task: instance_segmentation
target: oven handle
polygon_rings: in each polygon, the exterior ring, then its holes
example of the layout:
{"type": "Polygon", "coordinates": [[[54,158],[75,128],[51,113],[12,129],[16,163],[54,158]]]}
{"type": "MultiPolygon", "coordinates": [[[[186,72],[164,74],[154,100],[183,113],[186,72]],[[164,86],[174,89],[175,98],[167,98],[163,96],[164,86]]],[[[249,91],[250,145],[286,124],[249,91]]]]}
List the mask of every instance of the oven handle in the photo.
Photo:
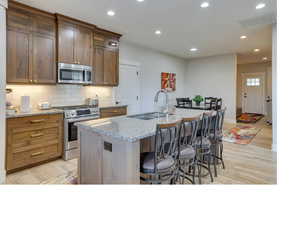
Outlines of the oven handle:
{"type": "Polygon", "coordinates": [[[97,119],[101,118],[100,117],[100,115],[95,116],[87,117],[86,117],[74,119],[67,119],[68,124],[69,123],[78,122],[90,120],[97,119]]]}

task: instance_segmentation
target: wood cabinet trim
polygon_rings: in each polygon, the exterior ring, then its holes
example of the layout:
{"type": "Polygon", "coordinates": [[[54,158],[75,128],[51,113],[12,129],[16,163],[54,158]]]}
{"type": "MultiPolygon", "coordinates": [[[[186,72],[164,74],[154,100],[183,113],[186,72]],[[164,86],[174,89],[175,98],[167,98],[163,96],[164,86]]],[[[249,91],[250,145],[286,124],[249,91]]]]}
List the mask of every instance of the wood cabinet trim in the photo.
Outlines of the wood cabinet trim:
{"type": "Polygon", "coordinates": [[[55,19],[55,14],[49,12],[33,7],[27,5],[14,1],[10,0],[9,2],[8,0],[8,10],[11,9],[20,9],[28,12],[29,13],[30,13],[47,17],[53,19],[55,19]]]}
{"type": "Polygon", "coordinates": [[[90,29],[94,30],[96,26],[94,25],[80,20],[67,16],[57,13],[55,13],[55,17],[56,16],[58,22],[62,22],[62,21],[74,24],[75,25],[83,26],[90,29]]]}

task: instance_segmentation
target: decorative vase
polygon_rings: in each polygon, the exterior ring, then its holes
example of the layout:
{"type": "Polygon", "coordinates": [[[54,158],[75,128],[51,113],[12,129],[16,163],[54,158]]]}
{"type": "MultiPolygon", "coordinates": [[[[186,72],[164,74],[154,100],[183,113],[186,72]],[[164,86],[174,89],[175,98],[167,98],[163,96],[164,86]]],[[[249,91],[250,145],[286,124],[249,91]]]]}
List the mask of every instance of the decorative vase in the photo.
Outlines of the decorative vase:
{"type": "Polygon", "coordinates": [[[200,103],[202,102],[196,102],[196,106],[200,106],[200,103]]]}

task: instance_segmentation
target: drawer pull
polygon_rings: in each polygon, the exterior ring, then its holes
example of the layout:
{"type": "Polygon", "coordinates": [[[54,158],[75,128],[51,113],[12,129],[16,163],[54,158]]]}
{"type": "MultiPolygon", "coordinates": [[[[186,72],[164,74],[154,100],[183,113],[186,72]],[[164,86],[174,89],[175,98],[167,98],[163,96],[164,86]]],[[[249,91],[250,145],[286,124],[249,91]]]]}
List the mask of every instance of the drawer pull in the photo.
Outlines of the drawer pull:
{"type": "Polygon", "coordinates": [[[44,136],[44,134],[42,133],[37,133],[35,134],[31,134],[31,138],[34,138],[44,136]]]}
{"type": "Polygon", "coordinates": [[[42,151],[40,152],[32,153],[31,156],[32,157],[38,156],[44,154],[44,151],[42,151]]]}
{"type": "Polygon", "coordinates": [[[30,123],[40,123],[45,122],[45,119],[42,119],[38,120],[31,120],[30,123]]]}

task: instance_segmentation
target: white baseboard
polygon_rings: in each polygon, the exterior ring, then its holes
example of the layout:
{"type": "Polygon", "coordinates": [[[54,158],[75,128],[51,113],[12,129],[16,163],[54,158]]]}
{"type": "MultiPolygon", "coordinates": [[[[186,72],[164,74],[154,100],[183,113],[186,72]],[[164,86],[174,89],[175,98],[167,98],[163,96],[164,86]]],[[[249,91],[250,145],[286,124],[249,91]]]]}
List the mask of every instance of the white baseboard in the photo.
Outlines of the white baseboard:
{"type": "Polygon", "coordinates": [[[0,172],[0,184],[5,184],[6,180],[6,172],[7,171],[3,170],[1,171],[0,172]]]}

